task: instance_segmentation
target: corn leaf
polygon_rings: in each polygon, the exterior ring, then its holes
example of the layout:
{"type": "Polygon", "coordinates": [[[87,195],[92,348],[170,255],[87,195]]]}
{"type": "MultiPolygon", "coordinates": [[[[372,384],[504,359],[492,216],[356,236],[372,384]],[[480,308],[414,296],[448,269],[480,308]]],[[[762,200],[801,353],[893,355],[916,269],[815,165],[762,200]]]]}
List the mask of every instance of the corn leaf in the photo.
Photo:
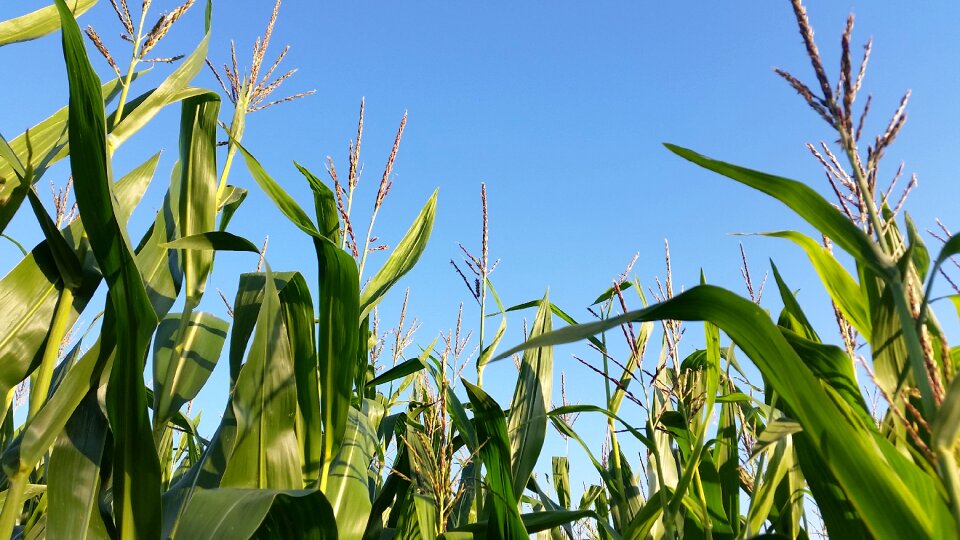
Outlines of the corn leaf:
{"type": "Polygon", "coordinates": [[[952,521],[945,505],[937,498],[935,485],[913,465],[901,459],[891,462],[896,452],[889,442],[873,435],[858,423],[850,423],[847,410],[839,408],[842,404],[830,399],[814,376],[790,345],[759,307],[725,290],[710,286],[698,286],[664,303],[598,322],[560,329],[531,340],[501,355],[508,355],[520,350],[575,341],[630,321],[669,319],[678,320],[708,320],[718,325],[752,359],[771,385],[792,406],[794,414],[820,456],[829,458],[825,462],[871,531],[878,536],[943,536],[952,521]]]}
{"type": "MultiPolygon", "coordinates": [[[[180,234],[184,237],[214,231],[217,208],[216,193],[217,187],[216,140],[217,121],[220,107],[220,97],[213,92],[183,100],[182,106],[179,149],[181,174],[179,204],[179,216],[180,234]]],[[[182,254],[187,305],[191,307],[198,305],[213,265],[213,252],[185,249],[182,254]]]]}
{"type": "Polygon", "coordinates": [[[100,488],[101,464],[107,438],[107,421],[100,409],[95,392],[90,392],[74,412],[53,447],[47,469],[46,482],[48,486],[48,510],[46,524],[47,534],[55,538],[66,538],[88,529],[97,501],[97,495],[100,488]]]}
{"type": "Polygon", "coordinates": [[[667,149],[685,159],[707,169],[756,189],[780,201],[860,262],[871,268],[880,275],[887,275],[891,269],[889,264],[873,242],[863,232],[838,210],[812,189],[803,183],[745,168],[712,159],[685,148],[670,144],[664,144],[667,149]]]}
{"type": "Polygon", "coordinates": [[[367,483],[367,471],[373,458],[377,443],[376,433],[366,416],[352,407],[348,412],[347,430],[337,456],[332,463],[326,488],[324,493],[334,510],[340,538],[344,540],[358,540],[362,538],[367,525],[367,518],[372,508],[367,483]]]}
{"type": "Polygon", "coordinates": [[[435,218],[438,190],[435,190],[400,242],[391,253],[387,260],[366,286],[360,299],[360,321],[364,318],[382,299],[390,288],[403,276],[410,271],[419,259],[425,248],[430,236],[435,218]]]}
{"type": "MultiPolygon", "coordinates": [[[[553,353],[552,347],[533,349],[524,352],[510,410],[507,426],[512,458],[513,494],[522,494],[524,489],[542,450],[546,434],[547,422],[547,405],[552,399],[553,353]]],[[[552,319],[550,314],[548,297],[546,294],[538,310],[530,331],[530,337],[539,336],[552,330],[552,319]]]]}
{"type": "Polygon", "coordinates": [[[236,440],[225,469],[220,486],[257,489],[299,489],[303,486],[299,445],[294,432],[297,406],[294,368],[291,348],[282,314],[276,286],[269,266],[263,282],[263,297],[246,361],[239,372],[231,401],[237,424],[236,440]]]}
{"type": "Polygon", "coordinates": [[[174,538],[191,539],[195,538],[231,540],[242,538],[301,538],[313,540],[336,540],[338,536],[331,506],[319,491],[299,490],[221,488],[199,491],[194,495],[180,522],[174,538]]]}
{"type": "MultiPolygon", "coordinates": [[[[60,28],[60,16],[56,5],[50,5],[19,17],[0,22],[0,46],[33,40],[56,31],[60,28]]],[[[69,0],[68,5],[75,17],[84,13],[94,6],[98,0],[69,0]]]]}
{"type": "Polygon", "coordinates": [[[195,312],[190,314],[190,318],[179,340],[182,344],[179,355],[175,355],[181,314],[168,316],[159,323],[153,347],[154,409],[154,425],[162,425],[168,420],[186,403],[194,399],[206,382],[215,367],[226,339],[229,323],[210,313],[195,312]]]}
{"type": "Polygon", "coordinates": [[[512,480],[510,443],[507,433],[507,427],[501,407],[482,389],[464,380],[464,385],[474,410],[474,420],[481,445],[479,455],[486,469],[487,497],[483,507],[490,517],[487,531],[488,537],[499,538],[526,538],[526,530],[518,512],[519,496],[515,493],[512,480]]]}
{"type": "Polygon", "coordinates": [[[300,445],[301,461],[305,486],[313,486],[318,481],[322,457],[322,423],[320,415],[320,402],[314,310],[313,300],[306,282],[301,273],[275,273],[278,282],[280,306],[287,331],[293,357],[298,406],[297,413],[297,432],[300,445]]]}
{"type": "Polygon", "coordinates": [[[150,339],[158,322],[136,265],[125,229],[119,222],[114,208],[109,158],[106,141],[106,124],[99,80],[89,63],[78,26],[65,2],[58,0],[62,29],[64,54],[70,90],[68,129],[73,146],[69,157],[76,187],[77,205],[95,255],[109,288],[109,305],[104,316],[102,340],[106,351],[115,339],[119,362],[115,363],[107,393],[107,408],[114,439],[114,462],[113,493],[119,531],[122,536],[148,538],[160,536],[160,506],[159,466],[154,449],[143,383],[143,370],[150,339]]]}
{"type": "Polygon", "coordinates": [[[799,246],[804,250],[830,296],[847,320],[863,335],[871,335],[871,320],[859,286],[853,278],[827,250],[811,238],[795,231],[780,231],[760,234],[764,236],[783,238],[790,240],[799,246]]]}
{"type": "Polygon", "coordinates": [[[356,374],[358,370],[357,350],[359,339],[359,279],[356,262],[351,256],[326,239],[314,241],[318,262],[319,286],[318,339],[318,360],[322,399],[320,409],[323,427],[323,471],[321,475],[321,487],[324,487],[325,474],[338,451],[346,430],[356,374]]]}

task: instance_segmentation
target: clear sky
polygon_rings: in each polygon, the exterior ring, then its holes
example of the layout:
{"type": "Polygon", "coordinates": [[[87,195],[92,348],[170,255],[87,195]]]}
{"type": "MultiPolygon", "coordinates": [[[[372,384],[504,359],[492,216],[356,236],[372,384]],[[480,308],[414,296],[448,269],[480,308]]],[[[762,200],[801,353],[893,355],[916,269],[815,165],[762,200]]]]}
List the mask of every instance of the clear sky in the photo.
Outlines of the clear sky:
{"type": "MultiPolygon", "coordinates": [[[[811,314],[822,336],[836,336],[829,304],[808,263],[792,245],[774,239],[733,237],[727,233],[808,228],[777,203],[674,157],[659,144],[670,141],[721,159],[805,181],[827,195],[827,181],[803,144],[832,138],[828,128],[770,68],[780,66],[810,82],[812,74],[787,1],[707,2],[315,2],[288,0],[282,6],[268,61],[287,43],[292,46],[283,66],[300,70],[277,95],[316,89],[315,95],[249,117],[244,143],[289,192],[310,208],[309,188],[290,163],[294,159],[320,174],[328,154],[345,171],[348,141],[354,136],[360,97],[365,96],[367,113],[361,160],[365,165],[355,222],[363,225],[400,118],[408,110],[409,121],[396,164],[393,189],[377,223],[376,233],[392,247],[435,187],[441,188],[437,218],[430,244],[419,265],[383,305],[384,326],[393,322],[404,287],[411,287],[410,312],[424,322],[415,342],[421,346],[455,324],[458,303],[464,302],[465,323],[475,328],[479,310],[448,262],[460,258],[458,241],[477,252],[480,244],[480,182],[486,182],[489,197],[491,258],[503,259],[492,278],[507,306],[540,297],[548,287],[553,300],[576,318],[587,319],[585,308],[639,252],[634,274],[646,287],[663,274],[663,240],[669,238],[677,287],[696,285],[701,267],[710,281],[743,293],[738,245],[743,240],[755,274],[762,277],[772,257],[811,314]]],[[[921,182],[906,206],[922,229],[934,227],[935,217],[960,230],[954,211],[960,194],[955,159],[960,141],[960,82],[956,28],[960,7],[954,2],[810,1],[808,7],[826,63],[836,78],[840,35],[847,13],[856,12],[855,45],[874,37],[874,47],[864,91],[874,96],[867,134],[881,132],[905,89],[913,89],[909,121],[886,159],[885,177],[891,176],[901,158],[921,182]]],[[[10,139],[66,103],[66,84],[58,35],[0,49],[0,63],[8,74],[0,90],[0,131],[10,139]]],[[[270,234],[269,259],[274,270],[302,270],[312,283],[316,265],[309,242],[270,205],[238,161],[230,182],[253,189],[231,229],[257,243],[270,234]]],[[[119,152],[114,170],[121,174],[163,148],[159,174],[131,223],[131,236],[138,239],[159,205],[177,150],[179,107],[173,106],[119,152]]],[[[248,65],[253,38],[262,33],[272,0],[215,1],[210,59],[218,66],[229,59],[229,39],[237,41],[241,64],[248,65]]],[[[595,359],[583,346],[558,349],[555,371],[566,371],[571,402],[602,403],[602,380],[570,358],[572,352],[595,359]]],[[[202,308],[226,316],[216,288],[232,299],[239,273],[255,268],[253,256],[221,255],[202,308]]],[[[162,56],[189,53],[202,36],[202,1],[156,50],[162,56]]],[[[93,24],[119,58],[126,49],[108,2],[102,0],[80,23],[93,24]]],[[[197,403],[214,426],[226,397],[226,365],[220,367],[197,403]]],[[[508,405],[516,373],[508,361],[488,368],[487,384],[501,404],[508,405]]],[[[41,236],[29,212],[21,212],[6,232],[29,246],[41,236]]],[[[571,448],[575,481],[596,481],[589,465],[571,448]]],[[[47,2],[22,1],[0,7],[2,19],[21,14],[47,2]]],[[[599,448],[601,421],[582,419],[576,428],[599,448]]],[[[505,347],[519,342],[522,315],[512,316],[505,347]]],[[[3,273],[18,255],[10,243],[0,243],[3,273]]],[[[171,70],[161,64],[143,82],[143,90],[171,70]]],[[[218,89],[217,83],[205,69],[193,84],[218,89]]],[[[772,286],[763,305],[776,314],[780,302],[772,286]]],[[[110,76],[108,65],[90,48],[102,78],[110,76]]],[[[166,0],[155,0],[152,16],[175,6],[166,0]]],[[[69,173],[62,166],[47,175],[61,183],[69,173]]],[[[690,324],[690,348],[703,330],[690,324]]],[[[377,269],[385,256],[374,253],[369,264],[377,269]]],[[[543,456],[564,452],[552,441],[543,456]]]]}

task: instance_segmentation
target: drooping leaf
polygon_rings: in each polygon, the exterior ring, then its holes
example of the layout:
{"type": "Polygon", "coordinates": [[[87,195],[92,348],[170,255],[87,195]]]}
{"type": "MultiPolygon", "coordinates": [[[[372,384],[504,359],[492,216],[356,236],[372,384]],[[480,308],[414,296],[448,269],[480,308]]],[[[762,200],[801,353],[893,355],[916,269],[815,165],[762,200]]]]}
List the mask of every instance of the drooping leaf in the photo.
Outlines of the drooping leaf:
{"type": "Polygon", "coordinates": [[[794,414],[820,455],[829,458],[824,461],[873,532],[879,536],[920,534],[937,536],[948,529],[951,519],[931,480],[913,465],[897,455],[890,443],[863,429],[859,422],[851,422],[843,402],[831,400],[810,371],[759,307],[724,290],[710,286],[699,286],[663,303],[599,322],[564,328],[531,340],[503,354],[508,355],[519,350],[575,341],[629,321],[669,319],[676,320],[710,320],[719,326],[755,363],[770,382],[772,388],[790,404],[794,414]]]}
{"type": "Polygon", "coordinates": [[[846,319],[863,335],[869,336],[871,332],[871,323],[867,307],[863,299],[859,285],[831,254],[823,247],[808,236],[792,231],[781,231],[762,234],[766,236],[784,238],[792,241],[804,250],[815,269],[830,296],[846,319]]]}
{"type": "MultiPolygon", "coordinates": [[[[0,46],[33,40],[56,31],[60,28],[60,16],[55,5],[51,5],[15,18],[0,22],[0,46]]],[[[94,6],[98,0],[69,0],[68,5],[75,17],[84,13],[94,6]]]]}
{"type": "Polygon", "coordinates": [[[788,207],[860,262],[871,268],[880,275],[886,275],[891,269],[875,244],[855,225],[837,209],[811,188],[803,183],[745,168],[712,159],[685,148],[670,144],[664,144],[668,150],[704,168],[737,181],[777,199],[788,207]]]}
{"type": "Polygon", "coordinates": [[[336,524],[331,506],[320,491],[299,490],[253,489],[222,488],[198,491],[193,497],[176,530],[175,539],[191,539],[195,538],[231,540],[243,538],[260,538],[267,539],[300,538],[314,540],[334,540],[338,538],[336,524]]]}

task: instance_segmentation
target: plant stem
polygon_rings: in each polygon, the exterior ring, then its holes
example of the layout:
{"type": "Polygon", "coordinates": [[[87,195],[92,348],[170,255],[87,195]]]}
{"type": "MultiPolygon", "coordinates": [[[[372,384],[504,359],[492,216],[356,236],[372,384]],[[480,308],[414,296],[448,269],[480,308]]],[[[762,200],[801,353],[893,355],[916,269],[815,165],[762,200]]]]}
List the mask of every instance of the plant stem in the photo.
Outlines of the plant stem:
{"type": "Polygon", "coordinates": [[[878,242],[882,249],[881,258],[888,266],[886,275],[882,276],[887,285],[891,290],[893,300],[900,319],[905,343],[908,353],[908,357],[920,390],[924,417],[932,420],[935,410],[935,404],[931,382],[926,371],[924,356],[917,329],[917,323],[907,302],[905,288],[893,259],[895,247],[883,233],[883,228],[873,196],[870,192],[867,180],[859,160],[855,143],[844,130],[839,130],[842,145],[853,170],[853,175],[865,205],[878,242]]]}
{"type": "MultiPolygon", "coordinates": [[[[486,269],[485,267],[481,269],[481,284],[480,307],[479,334],[479,349],[481,357],[483,356],[483,352],[485,324],[485,308],[486,300],[487,280],[486,269]]],[[[482,378],[485,365],[478,362],[477,369],[477,386],[482,388],[482,378]]]]}
{"type": "Polygon", "coordinates": [[[15,527],[22,511],[23,505],[23,497],[29,478],[29,471],[21,470],[9,478],[9,486],[7,490],[7,495],[0,513],[0,538],[11,538],[15,527]]]}
{"type": "Polygon", "coordinates": [[[28,414],[28,418],[34,417],[45,402],[49,391],[55,366],[59,355],[60,346],[68,329],[68,325],[74,297],[73,292],[69,287],[64,287],[58,303],[41,362],[37,372],[35,384],[31,389],[28,414]]]}

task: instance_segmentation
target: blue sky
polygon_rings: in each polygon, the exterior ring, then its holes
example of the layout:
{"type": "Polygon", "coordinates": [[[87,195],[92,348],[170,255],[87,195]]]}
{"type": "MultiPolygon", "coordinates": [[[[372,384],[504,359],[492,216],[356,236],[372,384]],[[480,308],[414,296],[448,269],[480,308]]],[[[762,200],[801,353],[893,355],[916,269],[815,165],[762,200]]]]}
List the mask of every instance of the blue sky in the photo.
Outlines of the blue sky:
{"type": "MultiPolygon", "coordinates": [[[[808,182],[826,195],[829,191],[819,166],[808,154],[803,143],[832,139],[829,129],[770,69],[778,65],[809,81],[813,77],[787,1],[711,2],[309,2],[289,0],[282,6],[268,61],[287,43],[292,48],[283,66],[300,70],[277,95],[317,89],[316,95],[252,115],[243,143],[287,190],[309,207],[309,189],[290,162],[295,159],[320,174],[327,154],[345,171],[348,140],[354,136],[360,97],[367,99],[358,221],[364,224],[400,117],[408,110],[409,120],[395,168],[394,187],[377,222],[376,234],[394,246],[434,187],[441,188],[436,226],[424,259],[383,306],[384,326],[393,322],[404,287],[411,287],[410,311],[424,323],[415,343],[425,345],[455,323],[458,304],[464,302],[465,322],[474,327],[479,311],[448,261],[460,258],[458,241],[477,252],[480,242],[479,183],[486,182],[489,200],[491,258],[502,260],[492,278],[507,306],[540,297],[548,287],[552,300],[576,317],[587,319],[586,307],[639,252],[634,274],[646,287],[663,274],[663,241],[669,238],[677,287],[696,284],[701,267],[710,281],[743,293],[738,242],[744,242],[755,273],[762,277],[773,257],[791,287],[798,289],[822,336],[836,336],[829,303],[807,262],[793,246],[774,239],[731,236],[727,233],[808,228],[778,203],[697,168],[665,151],[660,142],[673,142],[725,160],[808,182]]],[[[960,138],[958,47],[954,32],[960,9],[956,3],[810,2],[808,7],[831,78],[838,68],[839,36],[848,12],[857,13],[854,44],[875,40],[864,92],[874,94],[867,134],[881,131],[906,88],[913,89],[909,121],[885,161],[888,178],[902,158],[921,182],[906,206],[922,229],[934,226],[935,217],[960,230],[952,211],[960,191],[954,160],[960,138]]],[[[0,131],[10,139],[66,103],[66,84],[57,35],[36,42],[0,48],[0,63],[10,75],[0,91],[5,106],[0,131]]],[[[270,234],[268,257],[274,270],[301,269],[312,283],[315,263],[308,240],[274,210],[238,162],[230,182],[253,189],[232,228],[257,243],[270,234]]],[[[172,107],[120,151],[113,169],[122,174],[161,148],[164,152],[158,175],[130,226],[137,239],[157,209],[177,150],[178,107],[172,107]]],[[[265,0],[215,1],[211,60],[218,66],[229,59],[229,39],[236,39],[242,64],[248,64],[253,39],[261,33],[273,3],[265,0]]],[[[571,402],[601,403],[602,380],[570,358],[571,353],[588,355],[584,346],[558,349],[555,369],[566,371],[571,402]]],[[[239,273],[255,268],[254,257],[221,255],[202,308],[224,315],[215,287],[232,299],[239,273]]],[[[157,55],[189,54],[203,33],[199,4],[158,48],[157,55]]],[[[100,2],[80,23],[94,25],[119,58],[126,49],[108,2],[100,2]]],[[[225,401],[225,365],[198,401],[212,427],[225,401]]],[[[493,395],[506,407],[513,389],[515,369],[506,361],[487,370],[493,395]]],[[[40,237],[32,216],[22,211],[6,232],[30,246],[40,237]]],[[[0,9],[5,19],[46,3],[23,1],[0,9]]],[[[599,450],[600,422],[589,420],[577,425],[599,450]]],[[[505,347],[519,342],[520,315],[511,318],[505,347]]],[[[0,247],[4,273],[18,253],[5,241],[0,247]]],[[[572,449],[573,466],[589,482],[593,474],[572,449]]],[[[157,83],[170,68],[159,65],[140,88],[157,83]]],[[[776,314],[780,302],[771,286],[764,305],[776,314]]],[[[219,88],[206,70],[194,84],[219,88]]],[[[154,13],[175,7],[164,0],[155,0],[154,13]]],[[[64,182],[68,171],[59,167],[48,176],[64,182]]],[[[94,57],[102,78],[110,75],[106,63],[94,57]]],[[[377,269],[385,256],[374,253],[369,264],[377,269]]],[[[690,347],[702,331],[690,324],[690,347]]],[[[563,451],[555,440],[544,455],[563,451]]]]}

